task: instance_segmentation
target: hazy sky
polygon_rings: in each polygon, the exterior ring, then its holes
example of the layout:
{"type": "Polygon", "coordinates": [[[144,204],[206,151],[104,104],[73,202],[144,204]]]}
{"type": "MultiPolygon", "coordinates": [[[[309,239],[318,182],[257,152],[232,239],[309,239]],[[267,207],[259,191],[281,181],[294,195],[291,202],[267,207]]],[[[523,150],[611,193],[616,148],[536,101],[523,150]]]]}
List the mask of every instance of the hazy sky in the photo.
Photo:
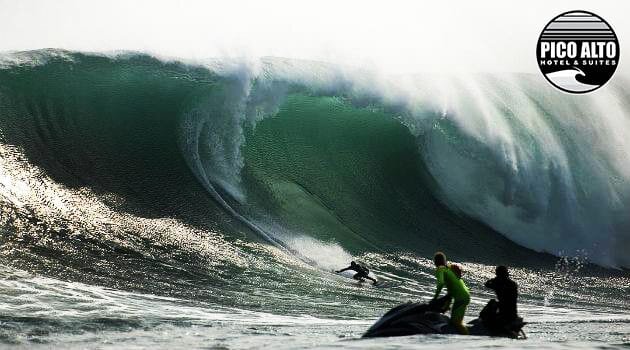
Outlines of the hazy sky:
{"type": "Polygon", "coordinates": [[[64,0],[60,1],[0,0],[0,51],[45,48],[60,48],[89,51],[135,50],[176,57],[199,59],[220,56],[278,56],[322,60],[362,66],[369,65],[392,71],[426,71],[445,70],[451,67],[476,71],[538,71],[535,58],[535,47],[538,36],[546,23],[561,12],[578,9],[592,11],[606,19],[617,33],[621,47],[620,70],[630,56],[630,22],[627,17],[630,12],[630,1],[433,1],[307,1],[115,1],[64,0]]]}

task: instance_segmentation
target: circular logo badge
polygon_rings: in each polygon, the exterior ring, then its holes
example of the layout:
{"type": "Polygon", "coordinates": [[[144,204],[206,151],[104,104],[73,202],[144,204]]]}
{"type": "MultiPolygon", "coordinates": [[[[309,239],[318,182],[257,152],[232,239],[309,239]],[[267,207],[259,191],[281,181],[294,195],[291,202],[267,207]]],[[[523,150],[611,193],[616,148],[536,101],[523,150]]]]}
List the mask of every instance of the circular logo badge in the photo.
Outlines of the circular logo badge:
{"type": "Polygon", "coordinates": [[[562,91],[579,94],[593,91],[604,85],[613,75],[617,67],[619,58],[619,46],[617,37],[611,26],[601,17],[593,13],[585,11],[571,11],[562,14],[551,20],[543,30],[539,38],[536,52],[539,67],[542,73],[551,84],[562,91]]]}

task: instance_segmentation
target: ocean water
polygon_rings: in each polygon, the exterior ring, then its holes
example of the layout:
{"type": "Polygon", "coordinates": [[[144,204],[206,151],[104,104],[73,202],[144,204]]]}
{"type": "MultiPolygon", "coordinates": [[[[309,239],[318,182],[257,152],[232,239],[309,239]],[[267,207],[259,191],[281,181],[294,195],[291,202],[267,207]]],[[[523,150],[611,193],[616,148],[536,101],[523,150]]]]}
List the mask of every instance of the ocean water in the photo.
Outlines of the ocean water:
{"type": "Polygon", "coordinates": [[[210,61],[198,62],[163,61],[138,52],[112,55],[43,50],[2,54],[0,67],[0,348],[197,348],[201,349],[316,348],[626,348],[630,347],[630,259],[626,253],[630,245],[630,167],[626,160],[630,132],[629,101],[624,74],[597,93],[576,97],[553,91],[540,77],[526,75],[388,76],[315,62],[268,58],[253,62],[210,61]],[[429,300],[434,290],[432,255],[437,250],[446,251],[448,258],[462,264],[473,298],[465,320],[473,320],[493,293],[482,286],[498,264],[508,265],[520,288],[519,311],[526,321],[527,340],[480,337],[429,335],[380,339],[360,339],[364,331],[388,309],[402,302],[429,300]],[[385,283],[381,288],[332,273],[354,259],[363,262],[385,283]]]}

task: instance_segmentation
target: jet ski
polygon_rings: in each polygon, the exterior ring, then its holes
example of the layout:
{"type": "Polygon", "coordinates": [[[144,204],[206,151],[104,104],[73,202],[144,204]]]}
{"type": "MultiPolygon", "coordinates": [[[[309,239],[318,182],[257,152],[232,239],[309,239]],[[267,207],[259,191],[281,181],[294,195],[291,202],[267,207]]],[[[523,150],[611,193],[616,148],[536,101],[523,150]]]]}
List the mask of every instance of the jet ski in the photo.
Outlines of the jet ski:
{"type": "MultiPolygon", "coordinates": [[[[450,324],[450,318],[444,314],[450,307],[451,297],[447,295],[427,303],[407,303],[397,306],[390,310],[373,325],[368,330],[363,336],[364,338],[402,336],[421,334],[458,334],[457,329],[450,324]]],[[[516,338],[526,338],[522,328],[526,324],[521,317],[507,325],[478,318],[468,323],[468,328],[470,335],[516,338]]]]}

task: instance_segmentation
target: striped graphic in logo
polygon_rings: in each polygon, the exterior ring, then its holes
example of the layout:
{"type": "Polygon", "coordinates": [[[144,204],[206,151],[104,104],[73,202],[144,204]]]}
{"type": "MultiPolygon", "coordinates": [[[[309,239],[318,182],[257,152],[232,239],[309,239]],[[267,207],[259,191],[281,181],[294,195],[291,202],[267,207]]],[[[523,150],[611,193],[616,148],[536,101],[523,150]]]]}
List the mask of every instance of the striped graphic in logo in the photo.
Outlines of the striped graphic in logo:
{"type": "Polygon", "coordinates": [[[559,41],[574,40],[590,40],[607,41],[616,40],[615,34],[607,23],[598,16],[588,12],[574,11],[560,16],[555,19],[546,27],[541,36],[541,40],[559,41]]]}

